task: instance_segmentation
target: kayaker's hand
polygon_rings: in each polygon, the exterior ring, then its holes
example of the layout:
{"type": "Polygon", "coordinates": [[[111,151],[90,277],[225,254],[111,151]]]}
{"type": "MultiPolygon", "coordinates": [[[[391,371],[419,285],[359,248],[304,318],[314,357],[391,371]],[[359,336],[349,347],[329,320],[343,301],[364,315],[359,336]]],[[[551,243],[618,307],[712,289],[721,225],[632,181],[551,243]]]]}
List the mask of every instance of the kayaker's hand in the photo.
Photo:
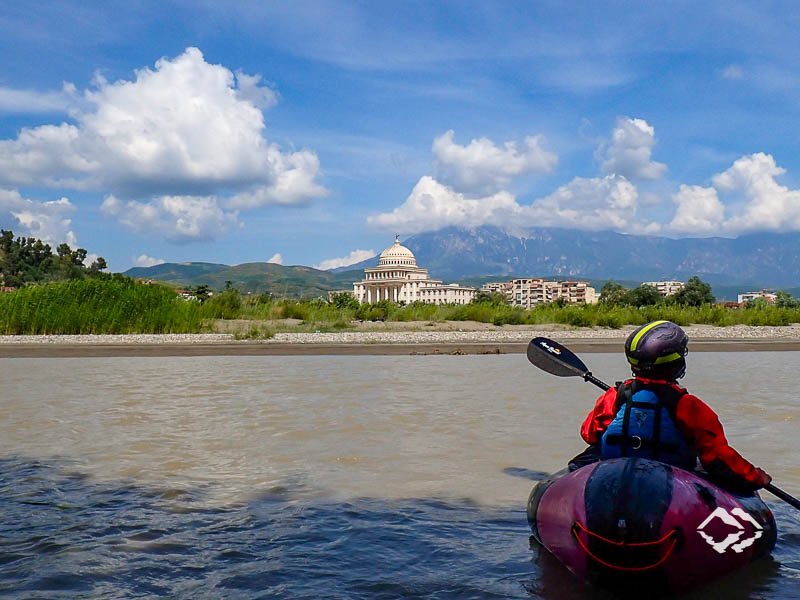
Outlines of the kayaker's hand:
{"type": "Polygon", "coordinates": [[[757,488],[763,488],[767,486],[772,480],[770,475],[760,468],[756,467],[756,470],[758,477],[754,482],[757,488]]]}

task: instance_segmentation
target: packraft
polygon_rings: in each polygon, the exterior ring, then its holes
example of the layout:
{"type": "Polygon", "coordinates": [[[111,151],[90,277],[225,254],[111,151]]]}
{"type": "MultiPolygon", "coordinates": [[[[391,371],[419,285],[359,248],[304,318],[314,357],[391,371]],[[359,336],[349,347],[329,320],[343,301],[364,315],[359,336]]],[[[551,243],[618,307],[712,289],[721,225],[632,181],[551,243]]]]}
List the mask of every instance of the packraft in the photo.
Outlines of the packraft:
{"type": "Polygon", "coordinates": [[[626,457],[594,462],[571,472],[564,470],[536,484],[529,497],[526,513],[535,539],[576,575],[601,587],[635,590],[644,585],[656,585],[658,590],[676,592],[705,585],[770,553],[775,544],[777,534],[773,514],[757,493],[740,495],[717,486],[696,473],[646,458],[626,457]]]}

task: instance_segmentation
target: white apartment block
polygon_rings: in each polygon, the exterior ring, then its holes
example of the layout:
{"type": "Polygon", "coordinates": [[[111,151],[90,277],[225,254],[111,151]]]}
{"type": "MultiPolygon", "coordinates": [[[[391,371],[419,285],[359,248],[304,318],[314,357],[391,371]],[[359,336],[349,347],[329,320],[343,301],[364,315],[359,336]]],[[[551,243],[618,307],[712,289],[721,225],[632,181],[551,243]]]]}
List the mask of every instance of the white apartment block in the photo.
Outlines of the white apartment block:
{"type": "Polygon", "coordinates": [[[468,304],[474,296],[476,291],[475,288],[459,286],[458,284],[449,284],[436,286],[420,288],[418,292],[418,301],[431,304],[468,304]]]}
{"type": "Polygon", "coordinates": [[[738,295],[738,301],[741,305],[749,300],[754,300],[758,298],[763,298],[767,302],[771,304],[776,302],[777,296],[772,290],[761,290],[746,293],[738,295]]]}
{"type": "Polygon", "coordinates": [[[598,300],[595,289],[586,282],[578,281],[546,281],[540,278],[520,278],[511,281],[511,292],[510,297],[512,306],[516,306],[528,309],[532,308],[535,304],[553,302],[561,300],[569,304],[595,304],[598,300]]]}
{"type": "Polygon", "coordinates": [[[679,281],[653,281],[649,282],[643,282],[642,285],[648,285],[657,289],[660,295],[665,296],[670,296],[676,293],[683,288],[685,284],[679,281]]]}
{"type": "Polygon", "coordinates": [[[491,293],[503,294],[507,299],[510,304],[511,302],[512,282],[508,281],[502,282],[487,282],[481,286],[481,291],[491,293]]]}

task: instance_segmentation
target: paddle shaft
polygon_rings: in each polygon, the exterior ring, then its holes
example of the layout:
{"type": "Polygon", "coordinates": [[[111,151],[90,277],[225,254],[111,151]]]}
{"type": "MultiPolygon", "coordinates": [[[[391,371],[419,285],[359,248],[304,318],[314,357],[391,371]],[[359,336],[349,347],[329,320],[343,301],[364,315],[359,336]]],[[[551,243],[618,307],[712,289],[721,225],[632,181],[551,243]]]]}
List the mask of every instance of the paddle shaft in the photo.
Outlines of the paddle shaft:
{"type": "Polygon", "coordinates": [[[770,483],[765,486],[765,489],[770,492],[774,495],[792,506],[800,511],[800,501],[779,488],[770,483]]]}
{"type": "Polygon", "coordinates": [[[584,381],[589,382],[606,391],[612,387],[597,378],[593,376],[591,372],[587,371],[583,376],[584,381]]]}

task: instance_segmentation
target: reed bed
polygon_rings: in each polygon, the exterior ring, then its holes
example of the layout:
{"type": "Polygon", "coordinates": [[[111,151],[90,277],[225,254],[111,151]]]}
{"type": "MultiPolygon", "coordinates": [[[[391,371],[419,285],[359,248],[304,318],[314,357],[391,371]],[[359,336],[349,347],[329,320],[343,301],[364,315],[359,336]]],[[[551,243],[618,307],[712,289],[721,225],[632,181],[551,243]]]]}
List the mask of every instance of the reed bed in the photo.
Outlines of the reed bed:
{"type": "Polygon", "coordinates": [[[138,333],[193,333],[202,331],[204,318],[199,304],[180,300],[173,291],[163,287],[137,284],[131,281],[108,281],[97,279],[85,279],[59,283],[24,287],[12,293],[0,295],[0,334],[115,334],[138,333]]]}

